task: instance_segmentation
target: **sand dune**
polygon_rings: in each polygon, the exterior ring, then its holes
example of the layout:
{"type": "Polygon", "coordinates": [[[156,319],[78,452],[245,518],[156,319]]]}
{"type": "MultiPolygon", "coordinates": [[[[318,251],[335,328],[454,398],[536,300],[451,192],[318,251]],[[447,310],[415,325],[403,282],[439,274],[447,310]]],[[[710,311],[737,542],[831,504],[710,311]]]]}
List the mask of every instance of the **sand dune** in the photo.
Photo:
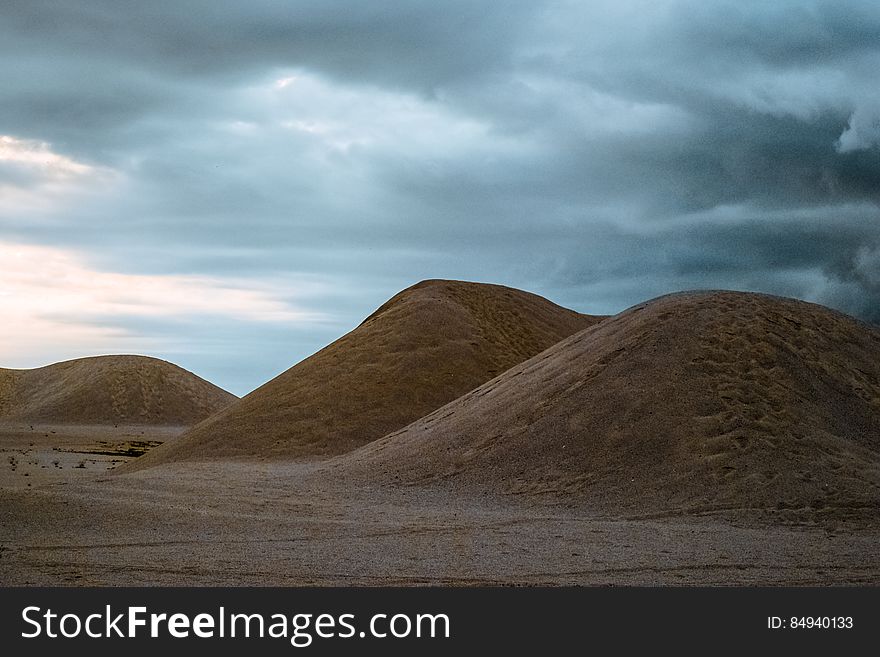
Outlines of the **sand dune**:
{"type": "Polygon", "coordinates": [[[600,320],[565,309],[535,295],[501,286],[430,279],[405,290],[386,302],[357,328],[188,432],[122,468],[135,469],[171,461],[225,456],[270,457],[328,456],[349,451],[410,423],[566,337],[600,320]]]}
{"type": "Polygon", "coordinates": [[[818,305],[755,294],[713,292],[676,294],[641,304],[571,337],[407,427],[331,462],[329,476],[352,483],[439,484],[469,493],[505,493],[624,513],[768,509],[837,514],[880,509],[880,330],[818,305]]]}
{"type": "Polygon", "coordinates": [[[99,424],[154,425],[192,425],[224,407],[235,399],[233,395],[173,364],[149,357],[125,355],[76,359],[30,370],[0,369],[0,423],[39,423],[84,425],[99,424]]]}

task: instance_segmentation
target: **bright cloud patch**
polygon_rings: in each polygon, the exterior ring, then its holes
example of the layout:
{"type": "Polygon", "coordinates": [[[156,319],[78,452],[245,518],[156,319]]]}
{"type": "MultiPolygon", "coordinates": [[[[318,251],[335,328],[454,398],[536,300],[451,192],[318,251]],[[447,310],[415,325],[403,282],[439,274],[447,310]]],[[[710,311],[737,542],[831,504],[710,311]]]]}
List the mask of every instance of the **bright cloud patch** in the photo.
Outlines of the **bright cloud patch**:
{"type": "Polygon", "coordinates": [[[102,191],[119,176],[108,168],[89,165],[53,151],[50,144],[44,141],[21,139],[7,135],[0,135],[0,213],[26,214],[33,211],[46,211],[56,209],[74,196],[92,191],[102,191]]]}
{"type": "Polygon", "coordinates": [[[146,334],[137,334],[113,326],[115,322],[138,317],[150,319],[211,319],[219,317],[241,321],[283,323],[294,325],[322,321],[320,314],[297,308],[281,297],[282,290],[264,286],[248,287],[238,282],[205,277],[126,274],[93,270],[69,251],[47,247],[0,243],[0,261],[3,267],[0,282],[0,302],[4,315],[0,328],[0,362],[4,366],[29,362],[31,356],[45,354],[50,344],[52,353],[73,355],[129,351],[147,351],[160,346],[146,334]]]}
{"type": "Polygon", "coordinates": [[[94,172],[93,168],[87,165],[53,152],[46,142],[19,139],[6,135],[0,135],[0,162],[39,171],[47,178],[67,178],[88,175],[94,172]]]}
{"type": "Polygon", "coordinates": [[[489,126],[472,118],[465,117],[437,103],[427,101],[415,95],[366,87],[362,88],[336,85],[315,76],[302,72],[273,81],[268,95],[263,86],[250,90],[254,102],[268,108],[273,118],[280,117],[279,123],[284,128],[316,137],[332,148],[345,151],[355,145],[379,151],[401,151],[428,156],[465,152],[486,140],[489,126]]]}
{"type": "Polygon", "coordinates": [[[880,145],[880,101],[875,104],[859,106],[851,116],[847,128],[841,135],[836,145],[839,152],[844,153],[867,149],[880,145]]]}

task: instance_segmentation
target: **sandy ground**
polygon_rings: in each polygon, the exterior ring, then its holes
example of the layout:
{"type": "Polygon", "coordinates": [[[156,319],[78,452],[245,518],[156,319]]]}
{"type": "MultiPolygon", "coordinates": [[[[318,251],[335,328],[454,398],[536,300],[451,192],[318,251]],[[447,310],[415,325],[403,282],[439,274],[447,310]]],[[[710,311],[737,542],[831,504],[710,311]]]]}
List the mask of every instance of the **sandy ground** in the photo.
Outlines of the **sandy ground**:
{"type": "Polygon", "coordinates": [[[184,431],[185,427],[125,426],[76,426],[25,424],[0,424],[0,489],[20,489],[38,487],[42,485],[78,481],[106,472],[132,459],[137,454],[177,436],[184,431]]]}
{"type": "Polygon", "coordinates": [[[51,448],[82,449],[109,442],[150,439],[143,428],[115,435],[110,431],[63,435],[41,430],[2,436],[4,473],[0,479],[0,585],[281,585],[506,584],[583,585],[880,584],[880,529],[868,527],[784,523],[780,517],[673,516],[648,518],[598,516],[584,509],[545,505],[513,496],[468,498],[440,487],[372,488],[327,478],[328,472],[320,462],[225,462],[177,464],[124,475],[111,475],[106,469],[125,457],[59,452],[51,448]],[[11,455],[20,463],[13,472],[7,460],[11,455]],[[74,467],[84,458],[87,467],[74,467]]]}

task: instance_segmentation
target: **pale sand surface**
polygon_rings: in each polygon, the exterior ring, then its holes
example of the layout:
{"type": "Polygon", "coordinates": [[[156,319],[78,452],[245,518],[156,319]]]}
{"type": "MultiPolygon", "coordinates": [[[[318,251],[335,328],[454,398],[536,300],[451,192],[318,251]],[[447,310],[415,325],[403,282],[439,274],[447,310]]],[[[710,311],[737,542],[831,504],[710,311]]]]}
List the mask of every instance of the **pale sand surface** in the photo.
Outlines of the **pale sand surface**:
{"type": "Polygon", "coordinates": [[[869,525],[798,523],[783,516],[740,513],[738,517],[711,516],[609,517],[582,507],[566,508],[516,496],[468,496],[438,486],[391,488],[357,486],[328,479],[321,463],[229,462],[177,464],[114,477],[78,470],[73,478],[26,489],[0,488],[0,585],[345,585],[498,584],[587,585],[880,584],[880,530],[869,525]]]}

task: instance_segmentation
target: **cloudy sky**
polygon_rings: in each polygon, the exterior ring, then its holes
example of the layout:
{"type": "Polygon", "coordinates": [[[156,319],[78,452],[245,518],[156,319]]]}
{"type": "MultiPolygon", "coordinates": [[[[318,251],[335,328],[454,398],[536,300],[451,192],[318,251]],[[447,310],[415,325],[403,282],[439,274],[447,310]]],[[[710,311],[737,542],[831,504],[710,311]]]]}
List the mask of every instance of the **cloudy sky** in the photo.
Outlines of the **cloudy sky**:
{"type": "Polygon", "coordinates": [[[502,283],[534,291],[584,312],[611,313],[664,292],[705,287],[765,291],[817,301],[880,322],[880,5],[874,0],[654,0],[508,1],[152,0],[4,0],[0,13],[0,366],[24,368],[95,353],[143,353],[170,359],[241,395],[353,327],[393,293],[423,278],[453,278],[502,283]]]}

